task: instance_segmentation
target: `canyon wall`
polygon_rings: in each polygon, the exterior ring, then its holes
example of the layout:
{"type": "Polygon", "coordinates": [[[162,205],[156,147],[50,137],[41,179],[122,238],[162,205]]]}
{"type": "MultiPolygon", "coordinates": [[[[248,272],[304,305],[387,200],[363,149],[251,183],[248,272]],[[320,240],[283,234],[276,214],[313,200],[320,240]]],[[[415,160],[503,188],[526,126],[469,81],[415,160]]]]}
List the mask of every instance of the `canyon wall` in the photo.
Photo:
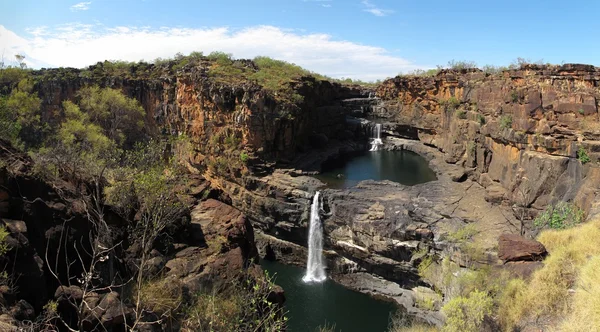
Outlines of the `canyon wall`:
{"type": "Polygon", "coordinates": [[[374,116],[385,118],[390,122],[388,129],[392,135],[398,125],[416,128],[418,140],[442,150],[446,162],[460,165],[475,171],[470,175],[486,188],[491,200],[504,201],[540,210],[555,200],[575,200],[578,205],[587,211],[598,214],[598,207],[593,204],[600,180],[597,166],[600,155],[600,124],[598,110],[600,99],[600,70],[592,66],[567,64],[560,66],[547,66],[527,65],[518,70],[510,70],[495,74],[487,74],[478,70],[444,70],[432,77],[397,77],[386,81],[377,88],[377,96],[383,101],[372,111],[374,116]],[[583,150],[591,161],[583,165],[577,159],[583,159],[583,150]]]}

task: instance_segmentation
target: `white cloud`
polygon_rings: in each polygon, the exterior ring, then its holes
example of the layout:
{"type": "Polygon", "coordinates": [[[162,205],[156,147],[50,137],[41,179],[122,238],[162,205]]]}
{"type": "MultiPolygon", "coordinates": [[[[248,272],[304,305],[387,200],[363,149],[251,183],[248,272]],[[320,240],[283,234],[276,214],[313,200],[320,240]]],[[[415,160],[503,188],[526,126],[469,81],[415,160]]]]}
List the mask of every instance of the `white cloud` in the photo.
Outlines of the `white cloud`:
{"type": "Polygon", "coordinates": [[[333,6],[329,4],[323,4],[321,6],[326,8],[330,8],[333,6]]]}
{"type": "Polygon", "coordinates": [[[89,7],[92,3],[91,1],[89,2],[81,2],[74,5],[70,7],[70,10],[75,12],[76,11],[84,11],[89,9],[89,7]]]}
{"type": "Polygon", "coordinates": [[[48,67],[84,67],[103,60],[151,61],[159,57],[168,58],[179,52],[187,54],[193,51],[202,51],[207,54],[213,51],[222,51],[231,53],[237,58],[252,58],[258,55],[264,55],[294,63],[313,71],[334,77],[345,77],[374,80],[421,68],[407,60],[392,54],[384,48],[335,39],[330,35],[318,33],[303,33],[297,30],[286,30],[272,26],[256,26],[234,31],[225,27],[196,29],[163,27],[158,28],[142,27],[106,27],[102,25],[69,24],[51,28],[43,27],[28,30],[30,36],[20,36],[0,25],[0,45],[4,45],[5,58],[14,59],[15,54],[24,54],[28,65],[33,68],[48,67]]]}
{"type": "Polygon", "coordinates": [[[393,10],[385,9],[380,8],[368,0],[364,0],[360,2],[366,7],[363,11],[370,13],[376,16],[381,17],[389,15],[394,13],[394,11],[393,10]]]}

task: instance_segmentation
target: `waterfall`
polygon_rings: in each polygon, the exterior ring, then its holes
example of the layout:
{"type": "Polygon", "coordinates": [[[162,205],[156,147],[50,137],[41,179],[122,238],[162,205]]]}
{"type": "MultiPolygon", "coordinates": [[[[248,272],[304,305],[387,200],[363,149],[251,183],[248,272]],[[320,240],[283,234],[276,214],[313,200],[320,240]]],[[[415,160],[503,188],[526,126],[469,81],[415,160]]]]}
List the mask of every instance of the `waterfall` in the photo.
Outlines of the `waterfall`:
{"type": "Polygon", "coordinates": [[[320,193],[318,190],[314,195],[311,209],[309,229],[308,252],[308,258],[306,274],[303,278],[303,282],[323,282],[326,278],[322,252],[323,232],[319,212],[321,208],[320,193]]]}
{"type": "Polygon", "coordinates": [[[384,145],[383,144],[381,137],[381,131],[382,125],[380,124],[376,124],[373,133],[371,143],[371,147],[369,151],[376,151],[378,150],[380,145],[384,145]]]}

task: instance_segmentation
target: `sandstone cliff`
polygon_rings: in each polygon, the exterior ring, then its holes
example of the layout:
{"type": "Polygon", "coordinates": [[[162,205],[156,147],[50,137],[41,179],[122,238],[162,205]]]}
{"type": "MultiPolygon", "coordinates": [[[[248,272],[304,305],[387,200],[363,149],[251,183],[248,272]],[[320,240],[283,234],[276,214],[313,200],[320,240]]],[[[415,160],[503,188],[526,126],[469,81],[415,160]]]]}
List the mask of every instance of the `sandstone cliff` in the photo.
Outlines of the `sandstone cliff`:
{"type": "Polygon", "coordinates": [[[490,190],[489,195],[497,199],[542,210],[551,201],[573,199],[583,208],[598,214],[598,207],[592,205],[600,180],[597,165],[600,154],[600,123],[598,114],[600,70],[592,66],[567,64],[560,66],[542,66],[530,65],[492,75],[476,70],[451,71],[446,69],[433,77],[398,77],[385,81],[377,90],[377,96],[383,99],[372,115],[386,118],[392,123],[416,128],[416,138],[443,151],[447,163],[458,163],[467,168],[474,168],[473,177],[490,190]],[[584,166],[576,160],[581,148],[592,161],[584,166]]]}

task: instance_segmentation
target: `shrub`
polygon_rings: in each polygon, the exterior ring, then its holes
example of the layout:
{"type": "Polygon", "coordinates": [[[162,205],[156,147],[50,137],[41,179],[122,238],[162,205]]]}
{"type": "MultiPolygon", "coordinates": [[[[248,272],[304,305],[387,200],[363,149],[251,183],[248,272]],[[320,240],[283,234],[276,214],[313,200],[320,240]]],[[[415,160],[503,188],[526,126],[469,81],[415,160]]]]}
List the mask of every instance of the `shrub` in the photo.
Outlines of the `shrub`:
{"type": "Polygon", "coordinates": [[[563,229],[572,227],[582,222],[584,218],[584,212],[576,206],[570,203],[564,202],[560,202],[555,205],[552,205],[548,207],[534,219],[534,225],[537,227],[547,227],[555,229],[563,229]]]}
{"type": "Polygon", "coordinates": [[[482,125],[486,123],[486,121],[485,116],[484,116],[481,114],[477,114],[477,118],[478,122],[482,125]]]}
{"type": "Polygon", "coordinates": [[[577,152],[577,159],[579,159],[582,164],[585,164],[591,161],[591,160],[587,152],[583,146],[580,146],[577,152]]]}
{"type": "Polygon", "coordinates": [[[584,110],[580,108],[578,111],[579,114],[584,115],[585,113],[585,111],[584,110]]]}
{"type": "Polygon", "coordinates": [[[477,146],[475,142],[474,141],[470,141],[467,145],[467,150],[470,156],[476,157],[476,148],[477,146]]]}
{"type": "Polygon", "coordinates": [[[249,158],[249,156],[247,152],[246,151],[242,151],[241,153],[240,151],[240,159],[242,162],[242,163],[246,164],[248,162],[249,158]]]}
{"type": "Polygon", "coordinates": [[[473,224],[467,224],[456,231],[448,234],[448,239],[453,242],[463,242],[472,238],[478,232],[475,225],[473,224]]]}
{"type": "Polygon", "coordinates": [[[455,70],[459,70],[477,68],[477,66],[476,62],[472,61],[461,60],[459,61],[454,60],[450,60],[447,65],[448,68],[455,70]]]}
{"type": "Polygon", "coordinates": [[[0,226],[0,257],[5,255],[9,250],[10,249],[7,242],[7,238],[9,234],[5,226],[0,226]]]}
{"type": "Polygon", "coordinates": [[[453,96],[445,100],[440,100],[440,104],[450,109],[455,110],[460,104],[460,100],[457,98],[453,96]]]}
{"type": "Polygon", "coordinates": [[[390,318],[388,329],[389,332],[435,332],[440,330],[434,326],[431,326],[423,323],[419,323],[413,322],[411,318],[404,312],[399,310],[394,313],[390,318]]]}
{"type": "Polygon", "coordinates": [[[518,92],[514,90],[511,93],[511,99],[513,103],[517,103],[518,102],[520,98],[518,92]]]}
{"type": "Polygon", "coordinates": [[[198,331],[281,331],[285,329],[287,319],[284,310],[276,304],[272,303],[267,300],[274,287],[271,277],[267,274],[264,279],[254,279],[249,278],[239,284],[235,284],[234,288],[227,292],[200,293],[189,308],[183,322],[183,327],[190,330],[198,331]]]}
{"type": "Polygon", "coordinates": [[[465,119],[467,118],[467,114],[466,111],[462,110],[456,110],[455,112],[455,116],[459,119],[465,119]]]}
{"type": "Polygon", "coordinates": [[[468,297],[456,297],[450,300],[442,309],[442,311],[447,317],[446,323],[442,331],[454,332],[473,331],[480,331],[483,324],[484,318],[492,313],[493,301],[485,292],[477,291],[477,290],[470,293],[468,297]]]}
{"type": "Polygon", "coordinates": [[[500,120],[500,128],[505,129],[511,128],[512,126],[512,116],[510,115],[503,115],[500,120]]]}
{"type": "Polygon", "coordinates": [[[138,297],[141,303],[141,306],[145,311],[152,312],[160,316],[167,317],[173,317],[182,305],[183,298],[182,285],[176,280],[178,279],[168,278],[146,281],[136,292],[134,299],[138,297]]]}

